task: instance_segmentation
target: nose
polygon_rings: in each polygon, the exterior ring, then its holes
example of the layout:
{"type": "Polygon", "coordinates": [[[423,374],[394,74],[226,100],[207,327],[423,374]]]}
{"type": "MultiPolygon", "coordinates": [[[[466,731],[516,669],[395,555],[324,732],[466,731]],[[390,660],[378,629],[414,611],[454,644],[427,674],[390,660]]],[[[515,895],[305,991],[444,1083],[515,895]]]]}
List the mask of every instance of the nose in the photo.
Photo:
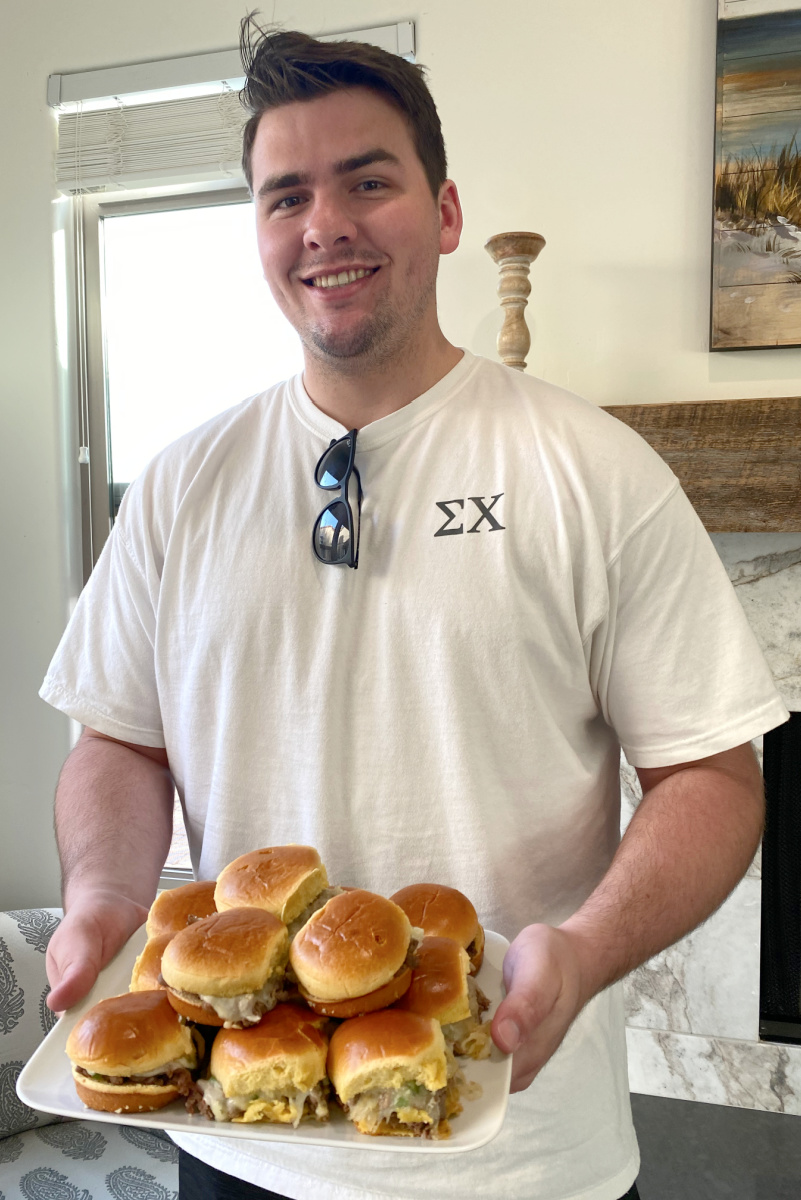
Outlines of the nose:
{"type": "Polygon", "coordinates": [[[308,250],[327,252],[336,247],[341,247],[356,239],[357,229],[345,206],[334,195],[317,196],[307,210],[307,221],[304,233],[304,245],[308,250]]]}

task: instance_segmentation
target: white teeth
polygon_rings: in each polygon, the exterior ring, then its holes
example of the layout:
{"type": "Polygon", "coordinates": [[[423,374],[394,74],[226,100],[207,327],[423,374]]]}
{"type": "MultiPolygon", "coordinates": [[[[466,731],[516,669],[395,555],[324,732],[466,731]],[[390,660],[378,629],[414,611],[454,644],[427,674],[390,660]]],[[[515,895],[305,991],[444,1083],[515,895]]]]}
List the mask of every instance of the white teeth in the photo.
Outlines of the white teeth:
{"type": "Polygon", "coordinates": [[[327,288],[342,286],[373,274],[373,269],[352,269],[348,271],[342,271],[338,275],[332,274],[312,278],[312,285],[316,287],[327,288]]]}

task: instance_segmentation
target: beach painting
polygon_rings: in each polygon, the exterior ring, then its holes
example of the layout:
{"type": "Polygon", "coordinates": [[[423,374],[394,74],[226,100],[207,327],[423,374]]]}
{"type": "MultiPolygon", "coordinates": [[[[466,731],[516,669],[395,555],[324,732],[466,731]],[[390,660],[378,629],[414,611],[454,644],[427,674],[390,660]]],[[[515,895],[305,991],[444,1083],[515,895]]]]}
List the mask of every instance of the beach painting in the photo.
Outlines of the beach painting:
{"type": "Polygon", "coordinates": [[[714,350],[801,346],[801,13],[801,9],[718,22],[715,185],[710,348],[714,350]]]}

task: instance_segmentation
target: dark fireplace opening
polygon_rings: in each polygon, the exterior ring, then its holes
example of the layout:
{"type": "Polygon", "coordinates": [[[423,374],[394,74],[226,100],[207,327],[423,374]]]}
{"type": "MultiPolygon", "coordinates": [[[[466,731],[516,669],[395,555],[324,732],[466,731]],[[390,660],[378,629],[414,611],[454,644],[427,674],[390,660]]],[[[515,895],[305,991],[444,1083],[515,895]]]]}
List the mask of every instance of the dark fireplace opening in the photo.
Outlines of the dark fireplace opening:
{"type": "Polygon", "coordinates": [[[761,964],[760,977],[760,1040],[801,1044],[801,713],[795,712],[787,723],[765,735],[763,741],[763,768],[766,796],[766,817],[762,851],[761,964]]]}

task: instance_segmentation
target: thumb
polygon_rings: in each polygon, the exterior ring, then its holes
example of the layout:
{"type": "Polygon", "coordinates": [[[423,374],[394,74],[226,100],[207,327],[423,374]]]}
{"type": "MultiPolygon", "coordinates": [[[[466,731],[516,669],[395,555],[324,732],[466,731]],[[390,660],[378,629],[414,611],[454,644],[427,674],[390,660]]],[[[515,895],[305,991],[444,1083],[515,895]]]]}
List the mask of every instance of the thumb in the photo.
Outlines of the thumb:
{"type": "Polygon", "coordinates": [[[531,926],[522,931],[511,945],[504,962],[503,976],[507,994],[496,1011],[492,1024],[492,1035],[496,1045],[503,1053],[514,1053],[526,1039],[530,1037],[554,1009],[561,990],[562,974],[549,943],[552,930],[545,926],[531,926]]]}

